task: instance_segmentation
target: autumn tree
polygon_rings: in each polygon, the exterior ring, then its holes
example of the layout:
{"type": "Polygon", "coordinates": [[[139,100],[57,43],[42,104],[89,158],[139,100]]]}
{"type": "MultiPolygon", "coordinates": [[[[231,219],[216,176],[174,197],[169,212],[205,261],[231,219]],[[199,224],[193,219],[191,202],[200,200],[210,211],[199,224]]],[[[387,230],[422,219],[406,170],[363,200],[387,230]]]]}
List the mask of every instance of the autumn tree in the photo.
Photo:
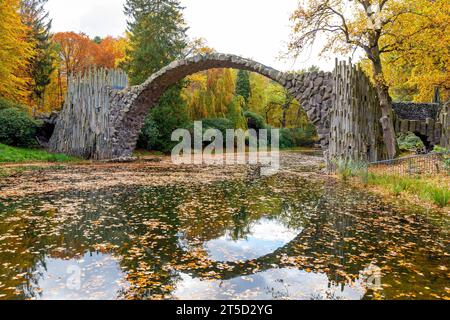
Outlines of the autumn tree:
{"type": "Polygon", "coordinates": [[[62,32],[54,34],[53,40],[58,46],[58,50],[62,65],[61,68],[61,74],[67,79],[70,74],[82,73],[87,69],[95,65],[96,48],[94,42],[86,35],[82,33],[78,34],[74,32],[62,32]]]}
{"type": "Polygon", "coordinates": [[[362,49],[371,63],[373,76],[378,94],[382,116],[381,122],[383,130],[384,141],[390,158],[395,158],[397,151],[397,147],[393,121],[392,103],[389,93],[389,88],[385,78],[382,61],[382,55],[395,50],[407,37],[420,33],[424,26],[420,24],[411,28],[409,34],[404,34],[400,37],[396,34],[391,33],[392,27],[402,16],[411,15],[418,19],[423,19],[418,12],[416,3],[422,1],[396,0],[312,0],[302,3],[291,17],[295,24],[293,38],[289,47],[297,54],[313,43],[320,35],[325,34],[328,40],[322,52],[322,54],[332,49],[345,53],[358,49],[362,49]]]}
{"type": "Polygon", "coordinates": [[[398,18],[396,22],[390,25],[388,32],[393,36],[382,38],[382,44],[396,43],[391,52],[386,52],[382,57],[385,77],[394,99],[406,101],[428,102],[432,100],[435,87],[440,87],[443,102],[450,98],[450,41],[450,2],[445,0],[437,0],[433,1],[419,1],[415,3],[416,15],[404,15],[398,18]],[[421,32],[414,32],[420,28],[421,32]],[[392,39],[395,34],[396,39],[392,39]]]}
{"type": "Polygon", "coordinates": [[[96,54],[95,61],[95,65],[107,68],[116,68],[125,58],[125,54],[127,46],[127,39],[120,37],[116,38],[109,36],[105,38],[98,40],[96,54]]]}
{"type": "Polygon", "coordinates": [[[104,39],[91,40],[88,36],[82,33],[66,32],[62,32],[54,35],[53,40],[58,46],[58,50],[62,64],[62,73],[65,75],[78,73],[82,73],[87,69],[94,67],[115,68],[118,64],[125,56],[125,51],[127,44],[125,38],[119,38],[107,37],[104,39]]]}
{"type": "Polygon", "coordinates": [[[51,21],[48,17],[48,12],[46,12],[44,7],[48,0],[23,0],[21,4],[21,15],[22,21],[28,28],[28,41],[34,45],[34,54],[29,61],[29,70],[28,70],[30,82],[28,84],[31,94],[29,98],[29,105],[37,104],[37,110],[42,108],[44,104],[44,93],[51,80],[51,74],[54,69],[54,47],[52,43],[50,31],[51,27],[51,21]]]}
{"type": "Polygon", "coordinates": [[[228,107],[233,100],[235,83],[235,75],[232,69],[212,69],[197,73],[187,78],[187,86],[183,91],[183,95],[188,103],[188,107],[191,119],[196,120],[200,120],[206,118],[218,118],[225,117],[228,111],[228,107]]]}
{"type": "Polygon", "coordinates": [[[91,39],[86,35],[82,33],[68,32],[63,32],[54,34],[53,39],[55,46],[56,55],[54,64],[56,70],[50,75],[51,79],[45,97],[48,102],[45,107],[45,112],[59,108],[64,100],[66,89],[68,82],[68,75],[73,74],[84,73],[87,69],[95,67],[112,68],[116,68],[124,60],[126,48],[128,44],[127,39],[122,37],[115,38],[110,36],[103,39],[99,37],[91,39]]]}
{"type": "Polygon", "coordinates": [[[29,80],[24,70],[28,69],[30,60],[35,54],[33,44],[27,41],[29,29],[22,21],[19,13],[20,7],[20,0],[2,0],[0,3],[0,91],[0,97],[19,102],[26,103],[30,93],[27,84],[29,80]]]}
{"type": "Polygon", "coordinates": [[[278,83],[266,77],[256,73],[250,73],[250,79],[251,93],[247,107],[248,110],[262,116],[266,123],[274,127],[297,128],[301,128],[305,126],[308,121],[305,113],[298,101],[288,94],[287,90],[278,83]]]}

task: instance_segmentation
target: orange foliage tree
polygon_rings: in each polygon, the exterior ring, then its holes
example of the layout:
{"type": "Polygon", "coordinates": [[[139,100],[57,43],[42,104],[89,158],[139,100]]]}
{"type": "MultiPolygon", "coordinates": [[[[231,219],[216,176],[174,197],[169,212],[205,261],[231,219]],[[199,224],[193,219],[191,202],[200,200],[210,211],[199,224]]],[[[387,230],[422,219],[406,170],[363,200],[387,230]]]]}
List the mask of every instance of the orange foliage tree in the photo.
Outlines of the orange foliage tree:
{"type": "Polygon", "coordinates": [[[72,32],[60,32],[53,35],[53,40],[58,48],[58,57],[55,70],[51,77],[52,80],[49,86],[47,100],[49,104],[46,110],[52,110],[59,109],[63,103],[68,81],[68,75],[83,73],[90,68],[94,67],[115,68],[125,57],[125,52],[128,41],[124,38],[116,38],[109,36],[97,42],[94,41],[85,34],[72,32]]]}
{"type": "Polygon", "coordinates": [[[109,36],[101,41],[97,46],[95,64],[106,68],[116,68],[121,61],[125,58],[125,52],[127,45],[127,40],[124,38],[116,38],[109,36]]]}
{"type": "Polygon", "coordinates": [[[58,46],[59,55],[61,64],[60,66],[61,74],[67,78],[68,75],[83,72],[90,67],[95,65],[96,46],[94,42],[86,35],[82,33],[78,34],[73,32],[62,32],[54,35],[53,40],[58,46]]]}

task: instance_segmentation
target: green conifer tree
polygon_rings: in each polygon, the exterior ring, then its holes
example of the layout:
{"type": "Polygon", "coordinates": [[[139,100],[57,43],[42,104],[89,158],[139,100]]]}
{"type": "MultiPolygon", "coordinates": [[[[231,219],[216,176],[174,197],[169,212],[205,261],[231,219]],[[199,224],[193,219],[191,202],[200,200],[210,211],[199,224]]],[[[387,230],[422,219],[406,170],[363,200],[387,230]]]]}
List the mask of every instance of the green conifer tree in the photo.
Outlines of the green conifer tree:
{"type": "Polygon", "coordinates": [[[247,106],[249,100],[251,95],[250,75],[248,71],[243,70],[239,70],[237,75],[236,86],[236,95],[244,98],[245,104],[247,106]]]}
{"type": "Polygon", "coordinates": [[[127,53],[127,58],[123,66],[127,71],[131,81],[134,84],[141,84],[153,73],[157,71],[171,62],[181,57],[187,45],[187,38],[186,34],[187,28],[182,14],[183,9],[178,0],[127,0],[125,6],[125,13],[128,17],[128,31],[130,35],[130,48],[127,53]]]}
{"type": "MultiPolygon", "coordinates": [[[[125,6],[125,13],[128,17],[128,31],[130,35],[130,48],[127,53],[127,57],[122,66],[127,72],[132,84],[141,84],[152,74],[173,61],[182,57],[187,46],[186,26],[183,16],[183,8],[178,0],[127,0],[125,6]]],[[[153,108],[149,114],[146,122],[156,126],[158,131],[158,139],[154,144],[156,150],[169,151],[172,145],[171,136],[173,130],[186,126],[189,118],[186,103],[181,97],[181,92],[184,82],[171,86],[161,98],[158,105],[153,108]],[[150,117],[154,121],[148,121],[150,117]]],[[[144,127],[143,131],[149,131],[144,127]]]]}
{"type": "Polygon", "coordinates": [[[35,48],[35,55],[32,56],[29,63],[30,69],[28,72],[30,80],[29,85],[31,90],[30,103],[35,104],[38,110],[42,108],[44,104],[44,99],[46,87],[50,84],[50,76],[54,69],[54,47],[52,43],[50,30],[52,21],[50,20],[44,7],[48,0],[23,0],[21,3],[21,14],[23,23],[29,28],[29,42],[33,43],[35,48]]]}

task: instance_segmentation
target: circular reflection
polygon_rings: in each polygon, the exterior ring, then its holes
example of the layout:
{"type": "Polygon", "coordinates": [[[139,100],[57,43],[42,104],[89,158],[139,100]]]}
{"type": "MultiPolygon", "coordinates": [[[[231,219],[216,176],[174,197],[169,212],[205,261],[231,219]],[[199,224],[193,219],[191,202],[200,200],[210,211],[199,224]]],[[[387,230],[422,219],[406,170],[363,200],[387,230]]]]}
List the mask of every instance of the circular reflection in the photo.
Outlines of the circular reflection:
{"type": "Polygon", "coordinates": [[[127,288],[127,284],[125,280],[125,275],[122,271],[116,258],[108,254],[96,253],[91,253],[87,252],[81,259],[69,259],[67,260],[47,257],[35,273],[38,277],[33,286],[29,286],[25,292],[26,296],[37,299],[48,300],[110,300],[117,299],[122,291],[127,288]]]}
{"type": "Polygon", "coordinates": [[[234,278],[230,280],[201,280],[184,273],[180,274],[180,278],[173,293],[173,299],[208,300],[269,300],[273,299],[280,300],[358,300],[364,298],[365,290],[361,280],[357,280],[351,285],[332,285],[326,274],[320,273],[310,273],[296,269],[284,268],[282,269],[272,269],[249,276],[242,276],[234,278]]]}
{"type": "Polygon", "coordinates": [[[282,247],[296,238],[299,233],[301,233],[302,229],[294,229],[287,227],[279,221],[271,219],[263,218],[250,225],[245,236],[236,239],[234,231],[227,231],[225,235],[217,239],[211,240],[204,244],[204,248],[208,253],[212,260],[227,262],[243,261],[255,259],[269,254],[282,247]]]}

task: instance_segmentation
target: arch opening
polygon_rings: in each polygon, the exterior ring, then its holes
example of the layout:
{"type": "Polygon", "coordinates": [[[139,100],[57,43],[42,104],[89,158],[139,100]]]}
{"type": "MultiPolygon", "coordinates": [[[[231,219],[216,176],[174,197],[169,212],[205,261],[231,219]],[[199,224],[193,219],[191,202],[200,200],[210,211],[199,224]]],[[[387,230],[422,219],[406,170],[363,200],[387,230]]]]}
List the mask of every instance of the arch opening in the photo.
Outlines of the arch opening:
{"type": "Polygon", "coordinates": [[[138,138],[146,116],[157,103],[167,89],[190,75],[211,69],[224,68],[243,70],[256,73],[266,77],[276,82],[285,88],[300,104],[302,108],[306,113],[309,120],[316,128],[322,147],[327,148],[330,124],[329,117],[332,105],[333,80],[331,73],[317,72],[297,74],[291,73],[284,73],[256,62],[233,55],[218,54],[217,53],[197,56],[183,60],[175,61],[151,76],[144,84],[130,88],[125,95],[116,95],[119,99],[116,104],[122,106],[125,99],[126,104],[116,117],[114,125],[116,129],[112,140],[113,144],[111,158],[130,157],[136,146],[138,138]]]}

